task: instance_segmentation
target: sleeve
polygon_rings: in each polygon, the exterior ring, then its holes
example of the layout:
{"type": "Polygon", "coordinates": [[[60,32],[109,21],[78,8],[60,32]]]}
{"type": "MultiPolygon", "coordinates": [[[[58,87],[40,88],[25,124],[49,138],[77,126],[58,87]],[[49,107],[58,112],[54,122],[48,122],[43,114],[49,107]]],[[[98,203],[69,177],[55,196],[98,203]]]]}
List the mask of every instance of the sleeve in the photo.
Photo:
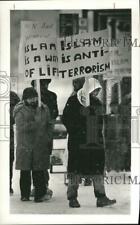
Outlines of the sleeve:
{"type": "Polygon", "coordinates": [[[49,108],[47,106],[46,110],[47,120],[47,125],[48,137],[48,141],[51,141],[53,137],[53,123],[51,119],[49,108]]]}
{"type": "Polygon", "coordinates": [[[15,95],[15,104],[14,107],[20,100],[20,99],[16,93],[15,95]]]}
{"type": "Polygon", "coordinates": [[[58,109],[57,100],[57,96],[58,95],[54,94],[53,108],[52,117],[52,119],[56,119],[58,115],[58,109]]]}
{"type": "Polygon", "coordinates": [[[70,97],[67,102],[64,108],[62,117],[62,121],[66,128],[69,134],[74,134],[75,132],[77,133],[80,128],[81,124],[80,125],[81,118],[80,111],[79,113],[79,108],[75,106],[77,105],[75,103],[71,97],[70,97]]]}
{"type": "Polygon", "coordinates": [[[19,132],[23,132],[23,133],[27,131],[29,132],[30,130],[31,132],[35,129],[37,129],[37,124],[35,120],[28,121],[27,122],[26,117],[23,112],[18,112],[15,117],[15,119],[16,127],[19,132]]]}
{"type": "Polygon", "coordinates": [[[13,94],[11,94],[10,97],[10,126],[13,126],[15,124],[15,120],[13,116],[13,112],[14,108],[16,105],[20,100],[17,94],[15,93],[13,94]]]}

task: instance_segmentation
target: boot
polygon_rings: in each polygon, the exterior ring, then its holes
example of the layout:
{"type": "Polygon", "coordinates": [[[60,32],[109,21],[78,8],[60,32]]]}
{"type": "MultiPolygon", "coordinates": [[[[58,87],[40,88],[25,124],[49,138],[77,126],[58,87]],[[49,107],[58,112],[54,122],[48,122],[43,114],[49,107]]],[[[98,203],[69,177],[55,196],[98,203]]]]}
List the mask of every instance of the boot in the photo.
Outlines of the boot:
{"type": "Polygon", "coordinates": [[[97,207],[102,207],[112,205],[116,203],[116,200],[115,199],[111,200],[105,196],[104,197],[98,198],[97,201],[97,207]]]}
{"type": "Polygon", "coordinates": [[[21,200],[22,201],[30,201],[29,197],[23,197],[22,195],[21,200]]]}
{"type": "MultiPolygon", "coordinates": [[[[46,188],[46,195],[45,200],[48,200],[52,198],[53,192],[52,190],[47,187],[46,188]]],[[[35,195],[35,188],[33,188],[31,192],[30,197],[34,197],[35,195]]]]}
{"type": "Polygon", "coordinates": [[[45,200],[50,200],[52,198],[53,192],[52,190],[47,187],[46,190],[45,200]]]}
{"type": "Polygon", "coordinates": [[[43,196],[38,198],[34,198],[34,201],[37,203],[44,202],[45,200],[45,195],[43,195],[43,196]]]}
{"type": "Polygon", "coordinates": [[[79,208],[80,206],[80,205],[77,199],[76,198],[74,199],[70,199],[69,202],[69,207],[75,208],[79,208]]]}

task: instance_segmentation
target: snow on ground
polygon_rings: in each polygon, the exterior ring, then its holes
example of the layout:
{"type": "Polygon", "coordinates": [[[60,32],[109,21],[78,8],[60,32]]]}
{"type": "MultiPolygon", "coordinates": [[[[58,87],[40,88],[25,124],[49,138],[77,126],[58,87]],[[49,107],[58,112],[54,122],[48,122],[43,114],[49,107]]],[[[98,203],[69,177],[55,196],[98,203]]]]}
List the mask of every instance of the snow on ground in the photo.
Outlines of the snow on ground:
{"type": "MultiPolygon", "coordinates": [[[[123,178],[121,183],[122,184],[115,184],[113,181],[113,184],[105,182],[106,193],[109,198],[114,198],[118,201],[115,205],[101,208],[96,208],[96,200],[94,194],[94,190],[92,186],[85,186],[84,187],[82,183],[79,188],[79,195],[78,199],[81,205],[81,208],[69,208],[67,199],[66,195],[67,187],[64,183],[64,173],[54,173],[50,174],[50,187],[53,191],[53,197],[51,200],[40,203],[35,203],[32,198],[30,202],[21,202],[20,198],[19,181],[19,171],[14,171],[13,184],[14,191],[14,195],[10,197],[10,213],[13,214],[95,214],[129,214],[130,210],[130,184],[123,184],[123,178]]],[[[118,176],[118,179],[120,176],[124,177],[124,173],[109,172],[108,176],[118,176]]],[[[56,169],[60,171],[60,166],[56,169]]],[[[127,176],[129,174],[125,173],[127,176]]]]}

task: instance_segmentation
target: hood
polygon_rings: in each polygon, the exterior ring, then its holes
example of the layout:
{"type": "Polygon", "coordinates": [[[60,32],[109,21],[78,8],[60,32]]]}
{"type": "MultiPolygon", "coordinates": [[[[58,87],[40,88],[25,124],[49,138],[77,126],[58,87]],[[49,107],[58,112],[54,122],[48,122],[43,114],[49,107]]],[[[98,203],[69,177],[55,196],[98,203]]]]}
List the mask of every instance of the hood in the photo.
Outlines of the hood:
{"type": "Polygon", "coordinates": [[[16,115],[19,111],[21,111],[24,105],[23,101],[20,101],[14,108],[13,115],[14,119],[16,115]]]}
{"type": "Polygon", "coordinates": [[[86,82],[84,84],[82,88],[77,92],[77,96],[78,100],[80,103],[81,104],[86,107],[89,106],[89,102],[88,104],[86,101],[87,96],[89,98],[90,93],[97,89],[98,88],[102,88],[101,84],[100,83],[97,79],[93,78],[91,78],[87,81],[89,81],[89,86],[87,89],[86,82]]]}

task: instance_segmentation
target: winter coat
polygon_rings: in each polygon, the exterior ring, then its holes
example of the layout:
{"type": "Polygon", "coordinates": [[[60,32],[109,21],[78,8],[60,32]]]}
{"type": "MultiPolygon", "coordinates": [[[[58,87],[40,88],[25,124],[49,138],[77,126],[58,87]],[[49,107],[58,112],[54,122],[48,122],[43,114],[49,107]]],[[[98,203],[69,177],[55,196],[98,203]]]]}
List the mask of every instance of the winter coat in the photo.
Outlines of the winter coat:
{"type": "Polygon", "coordinates": [[[105,162],[104,155],[103,141],[102,130],[103,125],[102,110],[102,105],[100,101],[96,98],[92,98],[90,107],[86,108],[80,104],[77,98],[77,94],[69,98],[63,111],[62,120],[67,130],[69,136],[68,137],[68,172],[71,173],[85,174],[88,175],[102,174],[104,169],[104,160],[105,162]]]}
{"type": "Polygon", "coordinates": [[[16,126],[17,147],[16,148],[16,169],[19,170],[45,170],[49,168],[49,157],[50,157],[49,153],[48,144],[52,137],[52,124],[50,119],[50,115],[48,107],[42,107],[35,109],[26,105],[22,103],[19,103],[14,110],[14,115],[16,126]]]}

